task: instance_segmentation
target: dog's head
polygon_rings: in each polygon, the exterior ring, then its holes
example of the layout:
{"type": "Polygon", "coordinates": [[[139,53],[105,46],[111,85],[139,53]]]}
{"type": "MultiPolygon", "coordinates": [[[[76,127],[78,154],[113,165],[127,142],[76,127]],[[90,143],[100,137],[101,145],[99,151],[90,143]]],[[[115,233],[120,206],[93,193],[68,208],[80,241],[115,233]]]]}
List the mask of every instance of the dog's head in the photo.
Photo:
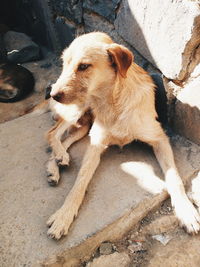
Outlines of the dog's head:
{"type": "Polygon", "coordinates": [[[126,78],[126,74],[133,60],[133,54],[126,48],[113,42],[111,38],[104,33],[95,32],[93,33],[85,34],[75,39],[68,48],[64,50],[62,58],[63,60],[63,69],[61,74],[56,83],[52,85],[51,96],[57,101],[63,104],[74,104],[83,110],[89,103],[89,99],[91,95],[97,95],[101,94],[101,90],[105,90],[114,85],[117,79],[122,79],[126,78]]]}

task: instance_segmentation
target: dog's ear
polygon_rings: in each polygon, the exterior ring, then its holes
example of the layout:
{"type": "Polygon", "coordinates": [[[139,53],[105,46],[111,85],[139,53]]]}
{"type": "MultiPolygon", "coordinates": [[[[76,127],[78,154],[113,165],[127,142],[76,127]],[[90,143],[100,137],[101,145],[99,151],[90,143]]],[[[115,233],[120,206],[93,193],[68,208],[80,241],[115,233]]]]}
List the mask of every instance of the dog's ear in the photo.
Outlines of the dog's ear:
{"type": "Polygon", "coordinates": [[[125,47],[121,45],[115,44],[111,44],[108,48],[107,50],[112,64],[120,74],[123,78],[126,78],[126,74],[128,69],[132,63],[133,61],[133,55],[130,50],[125,47]]]}

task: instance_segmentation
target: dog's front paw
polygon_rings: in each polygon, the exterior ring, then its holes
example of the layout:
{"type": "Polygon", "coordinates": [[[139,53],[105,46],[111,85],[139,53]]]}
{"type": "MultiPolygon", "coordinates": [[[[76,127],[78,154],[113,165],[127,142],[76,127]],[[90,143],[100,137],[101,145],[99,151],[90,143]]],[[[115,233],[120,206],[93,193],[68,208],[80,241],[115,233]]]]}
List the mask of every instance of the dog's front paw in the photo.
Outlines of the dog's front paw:
{"type": "Polygon", "coordinates": [[[179,220],[181,225],[185,228],[186,228],[187,232],[193,234],[197,234],[200,230],[200,216],[199,214],[191,202],[187,199],[183,200],[185,201],[180,201],[179,203],[175,203],[175,213],[179,220]]]}
{"type": "Polygon", "coordinates": [[[47,225],[50,227],[47,233],[49,237],[56,239],[60,239],[63,236],[67,235],[69,228],[76,214],[74,214],[71,212],[67,212],[62,208],[60,208],[57,212],[52,215],[47,222],[47,225]]]}
{"type": "Polygon", "coordinates": [[[62,151],[64,152],[58,153],[55,155],[55,159],[58,165],[63,166],[69,165],[69,155],[66,151],[62,151]]]}
{"type": "Polygon", "coordinates": [[[56,162],[54,158],[52,157],[47,163],[47,180],[50,185],[53,186],[57,185],[60,178],[59,169],[59,167],[58,167],[56,162]]]}

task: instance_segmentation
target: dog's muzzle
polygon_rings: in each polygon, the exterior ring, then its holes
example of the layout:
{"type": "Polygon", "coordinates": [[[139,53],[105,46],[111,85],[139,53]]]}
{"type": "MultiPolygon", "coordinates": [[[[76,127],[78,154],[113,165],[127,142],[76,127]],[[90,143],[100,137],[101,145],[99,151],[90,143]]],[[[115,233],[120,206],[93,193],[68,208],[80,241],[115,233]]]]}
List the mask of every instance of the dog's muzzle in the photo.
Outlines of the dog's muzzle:
{"type": "Polygon", "coordinates": [[[58,102],[60,102],[62,98],[63,94],[62,93],[58,93],[58,94],[52,96],[52,98],[58,102]]]}
{"type": "Polygon", "coordinates": [[[45,99],[49,99],[51,97],[58,102],[60,102],[62,97],[63,97],[63,93],[61,91],[59,94],[59,92],[55,94],[52,93],[52,84],[51,84],[47,86],[45,90],[45,99]]]}
{"type": "Polygon", "coordinates": [[[61,103],[64,97],[64,96],[63,92],[59,92],[55,94],[51,93],[50,96],[56,101],[61,103]]]}

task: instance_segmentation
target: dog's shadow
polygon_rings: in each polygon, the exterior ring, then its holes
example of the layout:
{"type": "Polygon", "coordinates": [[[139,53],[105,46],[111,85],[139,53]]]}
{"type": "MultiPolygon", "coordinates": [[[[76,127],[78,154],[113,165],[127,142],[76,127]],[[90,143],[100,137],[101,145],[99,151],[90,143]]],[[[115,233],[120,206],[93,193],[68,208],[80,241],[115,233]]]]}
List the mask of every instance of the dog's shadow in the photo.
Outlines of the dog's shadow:
{"type": "Polygon", "coordinates": [[[153,194],[157,194],[162,192],[165,188],[165,182],[160,178],[164,176],[163,175],[162,171],[155,157],[151,148],[147,145],[146,144],[133,142],[126,147],[125,150],[139,150],[145,153],[147,153],[146,157],[140,157],[140,155],[136,155],[132,161],[126,161],[120,164],[120,169],[127,174],[133,179],[134,179],[138,186],[139,186],[143,189],[149,193],[153,194]]]}

